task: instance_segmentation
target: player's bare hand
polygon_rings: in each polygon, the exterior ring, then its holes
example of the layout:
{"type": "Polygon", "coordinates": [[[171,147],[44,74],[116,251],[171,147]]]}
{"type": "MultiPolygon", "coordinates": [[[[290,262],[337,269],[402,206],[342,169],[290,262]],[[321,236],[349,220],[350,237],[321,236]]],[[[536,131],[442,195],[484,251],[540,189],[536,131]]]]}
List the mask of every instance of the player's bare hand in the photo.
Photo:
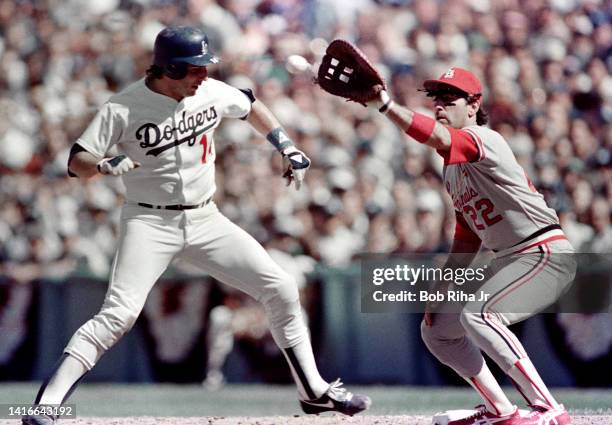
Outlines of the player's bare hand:
{"type": "Polygon", "coordinates": [[[97,163],[97,169],[101,174],[117,176],[124,174],[133,169],[140,167],[140,163],[132,161],[130,158],[125,155],[119,155],[117,156],[103,159],[97,163]]]}
{"type": "Polygon", "coordinates": [[[286,170],[282,176],[287,180],[287,185],[288,187],[293,181],[297,190],[299,190],[304,179],[306,171],[310,166],[310,159],[301,151],[294,146],[290,146],[282,152],[284,164],[284,169],[286,166],[286,170]]]}

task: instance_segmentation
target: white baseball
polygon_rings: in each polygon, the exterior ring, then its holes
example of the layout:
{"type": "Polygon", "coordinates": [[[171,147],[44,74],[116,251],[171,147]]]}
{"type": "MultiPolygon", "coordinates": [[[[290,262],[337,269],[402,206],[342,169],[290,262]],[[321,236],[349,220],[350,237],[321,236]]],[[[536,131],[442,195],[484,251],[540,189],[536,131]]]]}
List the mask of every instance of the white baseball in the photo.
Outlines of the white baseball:
{"type": "Polygon", "coordinates": [[[299,74],[308,73],[312,72],[312,66],[303,56],[297,55],[292,55],[287,58],[286,66],[288,71],[293,74],[299,74]]]}

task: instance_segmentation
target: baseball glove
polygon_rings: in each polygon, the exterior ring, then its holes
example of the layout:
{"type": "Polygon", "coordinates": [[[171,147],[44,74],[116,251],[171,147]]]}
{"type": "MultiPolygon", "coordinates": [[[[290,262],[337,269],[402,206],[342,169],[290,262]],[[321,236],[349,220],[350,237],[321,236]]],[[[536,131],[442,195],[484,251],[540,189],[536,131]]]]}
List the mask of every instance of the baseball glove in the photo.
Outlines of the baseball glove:
{"type": "Polygon", "coordinates": [[[322,89],[333,95],[342,97],[348,100],[360,103],[366,107],[366,103],[376,99],[381,90],[386,90],[386,83],[379,73],[369,61],[361,50],[349,42],[344,40],[337,39],[330,42],[318,71],[317,81],[322,89]]]}

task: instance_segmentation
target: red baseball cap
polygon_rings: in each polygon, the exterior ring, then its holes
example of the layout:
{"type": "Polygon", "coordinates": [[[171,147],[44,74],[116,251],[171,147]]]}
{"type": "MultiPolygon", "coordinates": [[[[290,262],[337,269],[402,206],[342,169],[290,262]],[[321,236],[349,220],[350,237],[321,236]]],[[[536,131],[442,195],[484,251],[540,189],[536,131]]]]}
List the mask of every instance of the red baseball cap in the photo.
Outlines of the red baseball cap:
{"type": "Polygon", "coordinates": [[[462,68],[456,67],[452,67],[437,79],[431,80],[425,80],[424,85],[425,91],[430,92],[440,90],[445,86],[454,88],[466,93],[469,95],[482,95],[482,86],[478,78],[471,72],[462,68]]]}

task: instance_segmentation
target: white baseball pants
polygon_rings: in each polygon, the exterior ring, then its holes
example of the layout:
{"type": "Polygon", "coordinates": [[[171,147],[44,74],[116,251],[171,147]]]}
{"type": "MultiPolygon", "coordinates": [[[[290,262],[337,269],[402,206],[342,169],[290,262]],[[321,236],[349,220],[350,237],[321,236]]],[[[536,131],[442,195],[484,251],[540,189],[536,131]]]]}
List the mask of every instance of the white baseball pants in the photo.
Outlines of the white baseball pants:
{"type": "Polygon", "coordinates": [[[180,258],[196,265],[216,279],[249,294],[264,305],[273,337],[280,348],[292,348],[309,337],[301,312],[298,290],[295,281],[275,263],[260,244],[252,237],[220,213],[212,201],[202,208],[182,211],[151,209],[127,203],[122,210],[118,247],[112,268],[108,290],[100,312],[78,329],[64,351],[79,360],[89,369],[133,326],[143,307],[149,291],[174,258],[180,258]]]}

